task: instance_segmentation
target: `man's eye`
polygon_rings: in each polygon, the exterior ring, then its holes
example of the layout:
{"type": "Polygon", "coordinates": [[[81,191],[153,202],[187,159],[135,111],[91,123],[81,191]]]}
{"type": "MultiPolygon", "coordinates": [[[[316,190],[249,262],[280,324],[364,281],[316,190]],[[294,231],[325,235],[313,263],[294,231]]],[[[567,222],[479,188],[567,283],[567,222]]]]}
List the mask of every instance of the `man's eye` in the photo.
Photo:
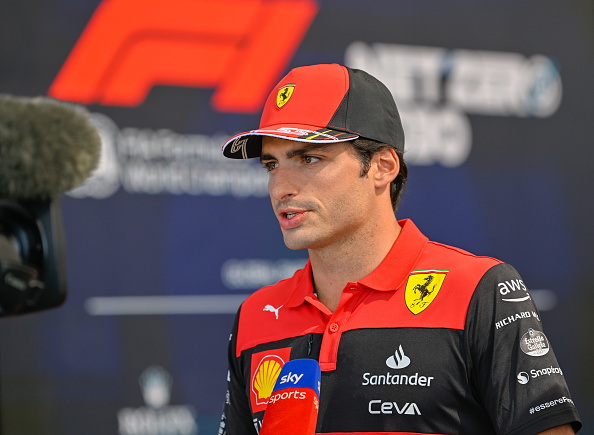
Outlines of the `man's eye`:
{"type": "Polygon", "coordinates": [[[273,161],[269,161],[271,162],[263,162],[262,164],[265,169],[270,172],[271,171],[277,167],[277,163],[273,161]]]}
{"type": "Polygon", "coordinates": [[[306,155],[304,156],[303,157],[303,161],[308,164],[310,164],[318,162],[321,159],[318,157],[306,155]]]}

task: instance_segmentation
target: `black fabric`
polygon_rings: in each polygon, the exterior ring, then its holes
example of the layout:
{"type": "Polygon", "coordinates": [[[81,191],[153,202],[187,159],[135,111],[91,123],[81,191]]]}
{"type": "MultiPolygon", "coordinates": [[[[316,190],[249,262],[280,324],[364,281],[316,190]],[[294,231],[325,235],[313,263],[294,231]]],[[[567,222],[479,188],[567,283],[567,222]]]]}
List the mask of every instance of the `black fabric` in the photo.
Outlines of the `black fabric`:
{"type": "Polygon", "coordinates": [[[470,303],[466,324],[466,346],[469,350],[470,374],[474,386],[499,433],[510,434],[528,434],[537,433],[568,422],[567,417],[573,415],[575,432],[581,428],[581,424],[553,350],[544,333],[538,310],[518,273],[511,265],[503,263],[491,269],[481,280],[470,303]],[[545,346],[541,356],[535,352],[531,355],[522,350],[521,342],[530,337],[530,331],[534,331],[532,336],[542,339],[545,346]]]}
{"type": "Polygon", "coordinates": [[[391,145],[400,151],[404,151],[404,133],[398,110],[391,94],[385,85],[364,71],[348,68],[350,83],[349,90],[345,96],[330,122],[328,127],[356,134],[363,138],[370,139],[391,145]]]}

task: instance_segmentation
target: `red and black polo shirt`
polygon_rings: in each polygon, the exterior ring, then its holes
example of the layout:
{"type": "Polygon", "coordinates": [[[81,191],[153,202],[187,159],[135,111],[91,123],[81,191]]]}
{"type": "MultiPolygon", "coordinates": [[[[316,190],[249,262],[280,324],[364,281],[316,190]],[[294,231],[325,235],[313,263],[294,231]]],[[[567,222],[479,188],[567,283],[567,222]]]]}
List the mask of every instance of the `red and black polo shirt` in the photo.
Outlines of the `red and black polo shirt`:
{"type": "Polygon", "coordinates": [[[255,292],[240,307],[230,336],[228,391],[219,433],[232,435],[257,434],[260,428],[266,405],[280,368],[287,360],[310,357],[319,361],[322,371],[319,414],[316,433],[327,434],[532,434],[570,422],[577,431],[581,425],[561,370],[543,329],[538,311],[523,280],[512,267],[493,258],[476,256],[460,249],[429,241],[409,219],[400,222],[402,231],[387,256],[373,272],[358,282],[346,284],[335,313],[331,312],[315,297],[309,263],[290,278],[255,292]]]}

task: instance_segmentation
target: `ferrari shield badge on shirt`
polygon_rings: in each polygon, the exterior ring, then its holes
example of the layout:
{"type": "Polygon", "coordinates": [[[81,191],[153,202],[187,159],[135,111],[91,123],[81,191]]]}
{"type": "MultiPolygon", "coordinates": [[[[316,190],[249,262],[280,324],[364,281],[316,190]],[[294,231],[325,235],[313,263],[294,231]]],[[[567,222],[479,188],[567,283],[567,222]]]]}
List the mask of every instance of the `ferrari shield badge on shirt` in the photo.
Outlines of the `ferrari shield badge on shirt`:
{"type": "Polygon", "coordinates": [[[413,314],[417,315],[427,308],[435,299],[444,281],[448,271],[440,270],[421,270],[411,272],[406,285],[405,294],[405,301],[408,308],[413,314]]]}

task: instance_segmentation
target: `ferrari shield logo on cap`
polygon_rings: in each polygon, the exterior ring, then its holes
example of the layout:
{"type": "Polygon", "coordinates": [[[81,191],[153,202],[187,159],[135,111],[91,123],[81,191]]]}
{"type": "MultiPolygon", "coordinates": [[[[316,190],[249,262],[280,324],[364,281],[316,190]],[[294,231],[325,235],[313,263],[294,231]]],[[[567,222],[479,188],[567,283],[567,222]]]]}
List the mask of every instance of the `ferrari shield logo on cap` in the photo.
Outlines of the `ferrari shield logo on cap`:
{"type": "Polygon", "coordinates": [[[405,295],[405,301],[408,308],[413,314],[417,315],[428,307],[436,297],[443,283],[448,271],[440,270],[421,270],[412,272],[406,284],[405,295]]]}
{"type": "Polygon", "coordinates": [[[292,95],[294,91],[295,87],[295,85],[286,85],[282,87],[278,90],[276,102],[278,108],[281,108],[288,102],[292,95]]]}

